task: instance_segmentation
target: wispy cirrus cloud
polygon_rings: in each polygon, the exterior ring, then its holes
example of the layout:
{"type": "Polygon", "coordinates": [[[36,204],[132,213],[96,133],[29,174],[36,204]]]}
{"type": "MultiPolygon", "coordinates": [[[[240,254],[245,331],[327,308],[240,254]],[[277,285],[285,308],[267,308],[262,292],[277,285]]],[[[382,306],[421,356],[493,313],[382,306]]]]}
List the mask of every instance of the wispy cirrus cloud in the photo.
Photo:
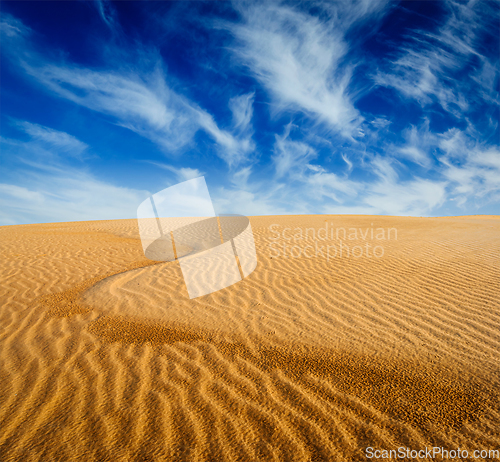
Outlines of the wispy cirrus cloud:
{"type": "Polygon", "coordinates": [[[497,17],[495,2],[470,2],[466,5],[453,1],[439,3],[446,11],[447,19],[438,28],[436,32],[422,30],[414,31],[409,44],[399,50],[397,58],[389,62],[387,69],[378,71],[373,78],[378,85],[393,88],[406,98],[413,99],[425,108],[436,101],[446,111],[458,118],[463,118],[479,101],[486,98],[493,102],[500,103],[498,95],[495,91],[500,69],[497,57],[492,60],[481,47],[485,36],[496,36],[499,24],[493,18],[497,17]],[[481,91],[477,91],[478,83],[481,91]]]}
{"type": "Polygon", "coordinates": [[[67,133],[44,126],[26,121],[13,121],[14,125],[16,126],[30,136],[33,142],[38,143],[48,149],[56,148],[56,150],[60,150],[72,156],[77,157],[87,150],[89,146],[75,137],[67,133]]]}
{"type": "Polygon", "coordinates": [[[254,93],[247,94],[231,98],[229,102],[229,107],[233,113],[232,124],[229,130],[221,130],[214,121],[213,117],[206,112],[201,110],[195,110],[199,125],[214,138],[218,146],[217,150],[219,157],[225,160],[230,167],[237,165],[245,161],[250,153],[256,148],[252,138],[253,132],[251,121],[253,112],[253,103],[254,93]]]}
{"type": "Polygon", "coordinates": [[[6,183],[0,183],[0,219],[3,224],[11,224],[112,219],[129,218],[134,217],[138,203],[148,196],[147,192],[114,185],[96,178],[92,175],[73,168],[58,169],[53,168],[41,170],[25,172],[30,183],[22,186],[6,183]]]}
{"type": "Polygon", "coordinates": [[[396,151],[399,157],[403,157],[411,161],[424,167],[431,167],[432,150],[437,145],[437,135],[431,132],[429,128],[429,120],[427,119],[419,126],[411,126],[410,128],[403,130],[402,135],[404,139],[404,145],[395,148],[396,151]]]}
{"type": "MultiPolygon", "coordinates": [[[[313,162],[318,156],[317,151],[305,142],[291,139],[292,123],[286,126],[285,132],[280,136],[276,136],[273,159],[275,170],[275,180],[285,182],[279,192],[298,201],[318,202],[326,198],[338,203],[342,203],[347,199],[355,197],[363,191],[363,186],[341,175],[327,170],[319,164],[313,162]],[[293,184],[294,193],[291,190],[289,184],[293,184]]],[[[352,168],[351,164],[348,170],[352,168]]]]}
{"type": "Polygon", "coordinates": [[[70,65],[60,66],[49,64],[25,65],[26,71],[59,96],[87,108],[113,117],[115,123],[153,141],[168,151],[175,151],[190,143],[194,135],[200,126],[195,117],[198,112],[187,100],[169,88],[165,81],[164,71],[158,64],[150,74],[142,76],[136,72],[91,70],[70,65]]]}
{"type": "Polygon", "coordinates": [[[450,198],[460,205],[479,200],[483,202],[493,198],[497,200],[500,196],[500,147],[485,145],[472,138],[462,131],[457,129],[452,129],[440,135],[438,144],[444,155],[439,159],[443,166],[442,174],[450,182],[450,198]]]}
{"type": "Polygon", "coordinates": [[[117,28],[119,28],[118,22],[116,16],[116,12],[112,6],[109,0],[95,0],[94,3],[95,4],[100,16],[103,21],[112,31],[116,31],[117,28]]]}
{"type": "Polygon", "coordinates": [[[384,2],[359,2],[351,8],[344,2],[336,2],[335,7],[324,4],[330,17],[328,21],[323,21],[295,8],[278,3],[246,5],[238,9],[244,21],[228,26],[237,41],[233,51],[240,61],[266,89],[272,98],[274,111],[297,110],[306,113],[314,120],[326,123],[328,127],[337,131],[345,136],[352,136],[363,119],[361,115],[354,105],[349,90],[354,63],[344,63],[350,45],[344,36],[350,26],[358,21],[384,9],[384,2]]]}
{"type": "Polygon", "coordinates": [[[290,139],[290,132],[292,125],[290,122],[287,126],[283,135],[281,136],[276,135],[273,158],[277,179],[281,179],[286,175],[292,178],[303,175],[304,170],[308,169],[309,161],[317,157],[317,152],[310,146],[304,142],[296,141],[290,139]]]}
{"type": "Polygon", "coordinates": [[[175,152],[190,144],[198,131],[203,130],[212,137],[218,146],[217,152],[230,166],[243,162],[254,147],[248,125],[244,131],[241,127],[235,127],[236,134],[229,130],[221,129],[210,114],[183,96],[174,91],[167,85],[164,71],[159,62],[152,72],[143,76],[133,72],[96,71],[74,67],[48,65],[41,67],[26,67],[27,72],[42,82],[50,89],[62,97],[95,111],[112,116],[117,124],[151,140],[169,152],[175,152]]]}
{"type": "Polygon", "coordinates": [[[174,174],[177,181],[180,182],[186,181],[195,178],[205,175],[203,174],[205,173],[196,168],[184,167],[175,167],[171,165],[166,164],[157,162],[150,162],[154,165],[165,170],[167,170],[174,174]]]}
{"type": "Polygon", "coordinates": [[[89,148],[85,143],[64,132],[25,121],[15,121],[15,125],[24,130],[30,139],[25,140],[0,138],[0,146],[6,164],[17,166],[14,171],[9,172],[8,179],[5,175],[0,184],[0,221],[5,224],[75,221],[134,217],[137,204],[147,196],[149,192],[116,185],[99,178],[74,161],[75,150],[89,148]]]}
{"type": "Polygon", "coordinates": [[[362,199],[363,203],[371,207],[374,214],[387,213],[394,215],[411,215],[415,216],[426,215],[432,210],[442,204],[446,198],[446,180],[435,180],[419,177],[415,177],[405,180],[401,180],[398,173],[394,167],[392,159],[376,157],[370,162],[373,170],[378,177],[377,181],[367,186],[362,199]]]}
{"type": "Polygon", "coordinates": [[[10,58],[28,75],[40,82],[45,89],[62,98],[89,109],[110,116],[114,123],[130,130],[152,141],[169,153],[174,153],[191,144],[197,132],[201,130],[210,136],[218,146],[217,152],[231,167],[245,161],[254,148],[252,138],[251,121],[253,97],[249,94],[230,99],[228,103],[233,112],[243,111],[242,115],[236,115],[233,126],[226,129],[220,128],[212,115],[180,93],[172,89],[161,58],[155,50],[148,50],[143,57],[140,66],[135,63],[125,65],[121,63],[109,63],[105,68],[91,69],[68,62],[55,62],[34,49],[33,44],[28,40],[29,30],[19,20],[7,15],[2,21],[2,34],[10,39],[10,58]]]}

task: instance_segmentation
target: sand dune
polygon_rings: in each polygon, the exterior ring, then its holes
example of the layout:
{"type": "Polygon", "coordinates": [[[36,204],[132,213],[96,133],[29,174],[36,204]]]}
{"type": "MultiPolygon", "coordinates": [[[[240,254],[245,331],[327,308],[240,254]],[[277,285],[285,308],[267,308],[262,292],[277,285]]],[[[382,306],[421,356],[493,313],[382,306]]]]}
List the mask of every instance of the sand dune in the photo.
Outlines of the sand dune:
{"type": "Polygon", "coordinates": [[[68,223],[1,227],[0,296],[0,461],[364,461],[367,447],[385,449],[438,447],[467,450],[471,457],[475,449],[500,449],[499,370],[500,332],[500,217],[411,218],[360,216],[286,216],[250,218],[258,256],[258,268],[241,282],[214,293],[190,300],[178,261],[156,262],[145,259],[135,220],[68,223]],[[340,240],[350,253],[339,256],[340,240]],[[366,248],[367,243],[372,254],[351,255],[366,248]],[[302,239],[285,239],[302,232],[302,239]]]}

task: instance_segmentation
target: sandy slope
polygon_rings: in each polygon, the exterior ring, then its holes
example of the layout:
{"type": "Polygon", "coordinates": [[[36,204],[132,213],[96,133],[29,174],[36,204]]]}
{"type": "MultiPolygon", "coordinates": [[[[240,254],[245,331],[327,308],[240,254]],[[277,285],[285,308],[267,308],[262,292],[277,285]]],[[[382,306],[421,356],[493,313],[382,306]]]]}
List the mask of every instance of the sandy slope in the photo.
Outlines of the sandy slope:
{"type": "Polygon", "coordinates": [[[0,227],[0,296],[0,461],[351,461],[366,460],[365,447],[387,449],[441,446],[448,449],[500,449],[499,372],[500,328],[500,217],[409,218],[344,216],[251,217],[258,255],[258,267],[248,278],[224,290],[190,301],[178,262],[156,263],[144,259],[135,220],[106,221],[0,227]],[[308,239],[284,241],[283,228],[317,230],[326,226],[330,229],[346,228],[345,246],[382,246],[383,256],[315,256],[315,245],[340,245],[336,237],[323,241],[309,233],[308,239]],[[276,256],[283,244],[296,245],[295,254],[311,245],[300,258],[276,256]],[[397,239],[372,239],[371,229],[397,229],[397,239]],[[359,229],[356,241],[350,229],[359,229]]]}

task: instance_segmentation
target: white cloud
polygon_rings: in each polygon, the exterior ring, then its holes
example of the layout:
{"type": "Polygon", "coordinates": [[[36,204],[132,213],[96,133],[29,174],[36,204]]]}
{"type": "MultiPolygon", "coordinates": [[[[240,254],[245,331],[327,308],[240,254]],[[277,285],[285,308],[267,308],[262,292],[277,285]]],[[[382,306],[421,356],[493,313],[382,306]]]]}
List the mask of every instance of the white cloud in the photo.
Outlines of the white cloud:
{"type": "Polygon", "coordinates": [[[307,166],[309,161],[317,156],[317,152],[307,144],[289,139],[291,124],[286,127],[285,133],[281,136],[275,135],[276,140],[274,147],[274,154],[272,159],[276,170],[276,178],[279,179],[286,175],[293,178],[298,175],[302,175],[307,166]]]}
{"type": "MultiPolygon", "coordinates": [[[[303,142],[292,140],[289,135],[293,125],[290,122],[282,136],[276,136],[274,148],[273,162],[276,171],[275,180],[283,180],[287,182],[279,193],[286,191],[290,199],[299,198],[315,203],[325,197],[338,202],[343,202],[343,196],[355,197],[362,186],[348,179],[326,170],[322,166],[311,163],[318,155],[315,149],[303,142]]],[[[345,159],[350,171],[352,163],[345,159]]],[[[294,199],[294,204],[298,203],[294,199]]]]}
{"type": "Polygon", "coordinates": [[[398,58],[392,61],[389,66],[389,71],[379,71],[373,78],[378,85],[394,88],[404,96],[416,100],[421,106],[428,106],[437,100],[441,107],[458,118],[462,118],[479,97],[498,102],[498,96],[494,96],[493,88],[498,78],[499,70],[498,60],[492,63],[477,50],[482,35],[492,32],[498,35],[498,25],[491,19],[498,16],[495,11],[489,11],[491,7],[487,2],[471,2],[465,4],[449,1],[438,4],[448,10],[448,17],[437,33],[417,31],[413,42],[402,49],[398,58]],[[472,58],[478,59],[482,64],[481,70],[476,71],[467,70],[472,58]],[[476,90],[478,82],[480,86],[480,93],[476,90]]]}
{"type": "Polygon", "coordinates": [[[12,125],[29,136],[29,140],[22,140],[11,138],[0,137],[0,148],[5,159],[8,159],[12,162],[23,161],[21,162],[32,161],[48,164],[56,164],[60,165],[64,162],[72,159],[76,159],[82,161],[90,147],[85,143],[70,134],[37,124],[26,121],[22,121],[14,119],[9,119],[12,125]]]}
{"type": "Polygon", "coordinates": [[[462,205],[471,200],[479,198],[486,202],[497,200],[500,192],[500,149],[496,146],[484,146],[458,129],[452,129],[440,136],[439,146],[445,153],[440,159],[442,166],[442,174],[450,183],[450,197],[462,205]]]}
{"type": "MultiPolygon", "coordinates": [[[[113,122],[153,141],[168,152],[174,152],[192,143],[195,135],[200,130],[204,130],[218,145],[217,154],[231,166],[244,162],[254,148],[251,125],[253,95],[249,94],[231,99],[229,104],[234,116],[233,126],[226,129],[221,129],[210,114],[169,86],[161,57],[156,51],[146,50],[141,55],[141,62],[124,67],[123,61],[119,67],[113,67],[113,62],[101,69],[93,69],[82,67],[72,63],[58,63],[33,50],[33,44],[25,37],[21,37],[16,33],[15,46],[11,46],[8,56],[29,75],[43,84],[46,88],[60,97],[97,112],[110,116],[113,122]]],[[[23,30],[21,22],[10,17],[2,25],[3,35],[14,35],[12,31],[23,30]]]]}
{"type": "Polygon", "coordinates": [[[159,64],[154,71],[143,78],[136,73],[122,74],[112,72],[48,65],[40,68],[25,67],[29,73],[43,82],[60,96],[93,110],[114,116],[117,124],[129,129],[151,140],[169,151],[175,151],[191,143],[197,131],[201,128],[212,137],[218,145],[219,156],[230,165],[241,163],[253,149],[253,143],[247,129],[243,134],[238,126],[239,132],[234,135],[231,131],[220,129],[211,115],[171,89],[166,82],[166,77],[159,64]]]}
{"type": "Polygon", "coordinates": [[[19,39],[30,34],[31,33],[31,29],[23,24],[21,21],[14,17],[9,14],[3,13],[0,22],[0,33],[9,39],[19,39]]]}
{"type": "Polygon", "coordinates": [[[284,205],[275,194],[275,190],[269,191],[265,191],[262,189],[255,191],[244,190],[235,188],[226,188],[222,187],[215,190],[211,195],[216,213],[219,214],[232,213],[243,214],[247,216],[269,215],[290,214],[297,210],[296,206],[292,207],[288,204],[284,205]]]}
{"type": "Polygon", "coordinates": [[[233,116],[233,129],[241,133],[245,133],[252,129],[253,105],[255,94],[254,92],[242,95],[231,98],[229,102],[229,108],[231,109],[233,116]]]}
{"type": "MultiPolygon", "coordinates": [[[[447,179],[430,180],[414,175],[409,179],[402,180],[393,165],[395,161],[388,157],[375,156],[359,166],[366,172],[370,171],[376,174],[377,180],[354,181],[347,176],[354,166],[343,154],[342,157],[348,165],[347,172],[342,173],[327,171],[324,167],[311,162],[317,155],[316,151],[307,144],[290,139],[291,123],[284,134],[276,139],[273,161],[276,169],[276,179],[286,178],[287,182],[275,192],[276,202],[280,203],[287,198],[295,208],[300,207],[315,213],[329,213],[334,210],[361,210],[375,214],[408,215],[427,215],[440,206],[446,198],[447,179]],[[340,204],[334,206],[331,201],[340,204]]],[[[412,146],[426,150],[414,155],[414,159],[428,166],[427,152],[437,141],[437,137],[429,131],[428,123],[424,123],[421,127],[410,130],[407,134],[407,150],[412,146]]]]}
{"type": "Polygon", "coordinates": [[[345,154],[341,154],[342,158],[345,161],[348,166],[348,170],[351,171],[353,167],[353,164],[348,158],[345,154]]]}
{"type": "Polygon", "coordinates": [[[483,99],[495,104],[500,104],[500,97],[498,93],[498,84],[500,76],[498,61],[495,64],[491,63],[482,57],[480,57],[482,63],[476,74],[472,75],[472,79],[476,82],[476,91],[478,91],[483,99]]]}
{"type": "Polygon", "coordinates": [[[252,182],[247,181],[235,185],[234,189],[220,188],[213,197],[218,211],[228,212],[235,211],[246,214],[313,214],[317,213],[334,214],[357,214],[417,216],[426,216],[438,209],[448,197],[447,188],[449,183],[448,179],[432,180],[415,176],[407,180],[402,180],[389,159],[374,157],[367,166],[378,175],[377,181],[354,181],[341,175],[326,171],[322,166],[307,163],[303,169],[293,177],[293,182],[268,181],[252,182]]]}
{"type": "Polygon", "coordinates": [[[402,134],[405,141],[405,145],[395,148],[400,157],[403,157],[411,161],[424,167],[431,167],[431,150],[436,144],[436,135],[430,131],[428,118],[427,118],[421,126],[417,127],[413,126],[408,129],[404,130],[402,134]]]}
{"type": "Polygon", "coordinates": [[[149,162],[159,167],[170,171],[175,174],[177,180],[180,182],[186,181],[195,178],[197,178],[204,175],[204,172],[200,171],[199,169],[186,167],[180,167],[180,168],[165,164],[156,162],[149,162]]]}
{"type": "Polygon", "coordinates": [[[88,148],[87,144],[79,140],[70,134],[63,132],[44,126],[24,121],[16,121],[15,125],[31,136],[32,140],[40,142],[49,149],[53,147],[57,149],[62,150],[76,157],[83,153],[88,148]]]}
{"type": "MultiPolygon", "coordinates": [[[[212,116],[201,110],[196,110],[197,119],[199,124],[205,131],[211,135],[218,145],[218,155],[231,167],[242,163],[247,160],[248,156],[255,148],[254,143],[251,137],[253,133],[248,121],[244,119],[252,115],[251,105],[252,99],[247,101],[247,107],[242,109],[247,113],[240,113],[233,117],[233,130],[229,131],[220,129],[215,122],[212,116]]],[[[233,107],[232,106],[234,116],[234,110],[240,110],[243,108],[235,108],[232,99],[233,107]]]]}
{"type": "Polygon", "coordinates": [[[0,184],[0,207],[2,211],[2,220],[4,224],[36,223],[44,222],[78,221],[108,219],[135,218],[137,206],[148,196],[148,192],[115,186],[97,179],[89,174],[66,168],[62,170],[52,169],[52,173],[40,172],[26,174],[30,178],[29,186],[20,186],[8,184],[0,184]]]}
{"type": "Polygon", "coordinates": [[[31,141],[0,138],[2,152],[10,168],[5,171],[9,179],[0,184],[0,219],[2,224],[10,224],[132,218],[136,216],[136,208],[148,194],[147,192],[114,185],[97,178],[92,173],[86,172],[80,161],[75,168],[73,159],[67,155],[68,150],[87,149],[87,145],[70,135],[50,128],[24,121],[16,121],[15,124],[31,136],[31,141]]]}
{"type": "MultiPolygon", "coordinates": [[[[14,199],[28,202],[33,203],[33,205],[39,204],[43,202],[43,194],[37,191],[32,191],[24,187],[16,186],[18,185],[5,184],[1,183],[0,186],[0,194],[6,196],[10,197],[14,199]]],[[[18,204],[16,201],[16,207],[18,204]]]]}
{"type": "Polygon", "coordinates": [[[116,16],[116,12],[113,8],[108,0],[95,0],[95,4],[101,18],[106,25],[114,32],[118,26],[118,24],[116,16]]]}
{"type": "Polygon", "coordinates": [[[349,95],[348,86],[351,80],[352,67],[343,65],[342,60],[346,57],[349,47],[344,37],[347,28],[364,16],[383,9],[380,2],[362,2],[349,8],[350,15],[342,16],[345,11],[346,3],[336,2],[336,9],[330,12],[330,21],[325,21],[287,6],[276,4],[259,4],[239,9],[245,22],[229,26],[237,41],[234,51],[241,61],[265,87],[273,99],[275,110],[281,111],[289,109],[303,111],[315,119],[323,122],[346,136],[352,136],[362,120],[349,95]]]}
{"type": "Polygon", "coordinates": [[[418,178],[413,180],[401,183],[382,181],[369,187],[369,193],[363,198],[363,202],[373,207],[376,213],[389,213],[392,215],[402,215],[423,216],[427,215],[443,203],[446,197],[446,183],[443,181],[434,181],[421,178],[418,178]]]}
{"type": "Polygon", "coordinates": [[[34,77],[42,82],[50,89],[60,96],[92,110],[113,116],[117,124],[127,128],[155,142],[169,150],[176,150],[189,143],[199,127],[193,119],[194,109],[180,96],[169,89],[165,82],[165,76],[160,66],[144,78],[133,72],[123,73],[107,71],[96,71],[69,65],[63,66],[44,64],[37,66],[25,64],[25,70],[34,77]]]}
{"type": "Polygon", "coordinates": [[[383,129],[392,123],[392,122],[384,117],[378,117],[374,119],[369,123],[372,125],[376,128],[380,130],[381,129],[383,129]]]}
{"type": "Polygon", "coordinates": [[[339,203],[345,202],[344,200],[339,194],[348,196],[352,198],[357,196],[364,189],[363,186],[355,182],[339,176],[322,169],[307,177],[307,182],[311,189],[310,195],[319,198],[328,197],[339,203]]]}

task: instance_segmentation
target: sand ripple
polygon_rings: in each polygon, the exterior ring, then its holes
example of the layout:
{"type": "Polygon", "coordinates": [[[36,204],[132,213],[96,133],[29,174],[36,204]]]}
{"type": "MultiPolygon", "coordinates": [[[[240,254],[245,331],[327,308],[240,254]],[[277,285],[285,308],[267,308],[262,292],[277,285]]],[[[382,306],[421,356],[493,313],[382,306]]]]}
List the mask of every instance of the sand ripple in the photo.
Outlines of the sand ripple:
{"type": "MultiPolygon", "coordinates": [[[[0,461],[363,461],[366,447],[384,448],[440,446],[451,449],[500,449],[498,395],[500,388],[498,353],[500,346],[500,218],[452,218],[338,217],[309,216],[251,218],[259,261],[256,271],[242,281],[216,293],[190,300],[177,262],[152,262],[144,259],[134,220],[2,227],[0,366],[0,461]],[[398,240],[385,242],[383,258],[271,258],[269,225],[320,229],[326,220],[334,226],[398,228],[398,240]]],[[[349,245],[364,244],[362,238],[349,245]]],[[[301,247],[315,242],[303,240],[301,247]]]]}

